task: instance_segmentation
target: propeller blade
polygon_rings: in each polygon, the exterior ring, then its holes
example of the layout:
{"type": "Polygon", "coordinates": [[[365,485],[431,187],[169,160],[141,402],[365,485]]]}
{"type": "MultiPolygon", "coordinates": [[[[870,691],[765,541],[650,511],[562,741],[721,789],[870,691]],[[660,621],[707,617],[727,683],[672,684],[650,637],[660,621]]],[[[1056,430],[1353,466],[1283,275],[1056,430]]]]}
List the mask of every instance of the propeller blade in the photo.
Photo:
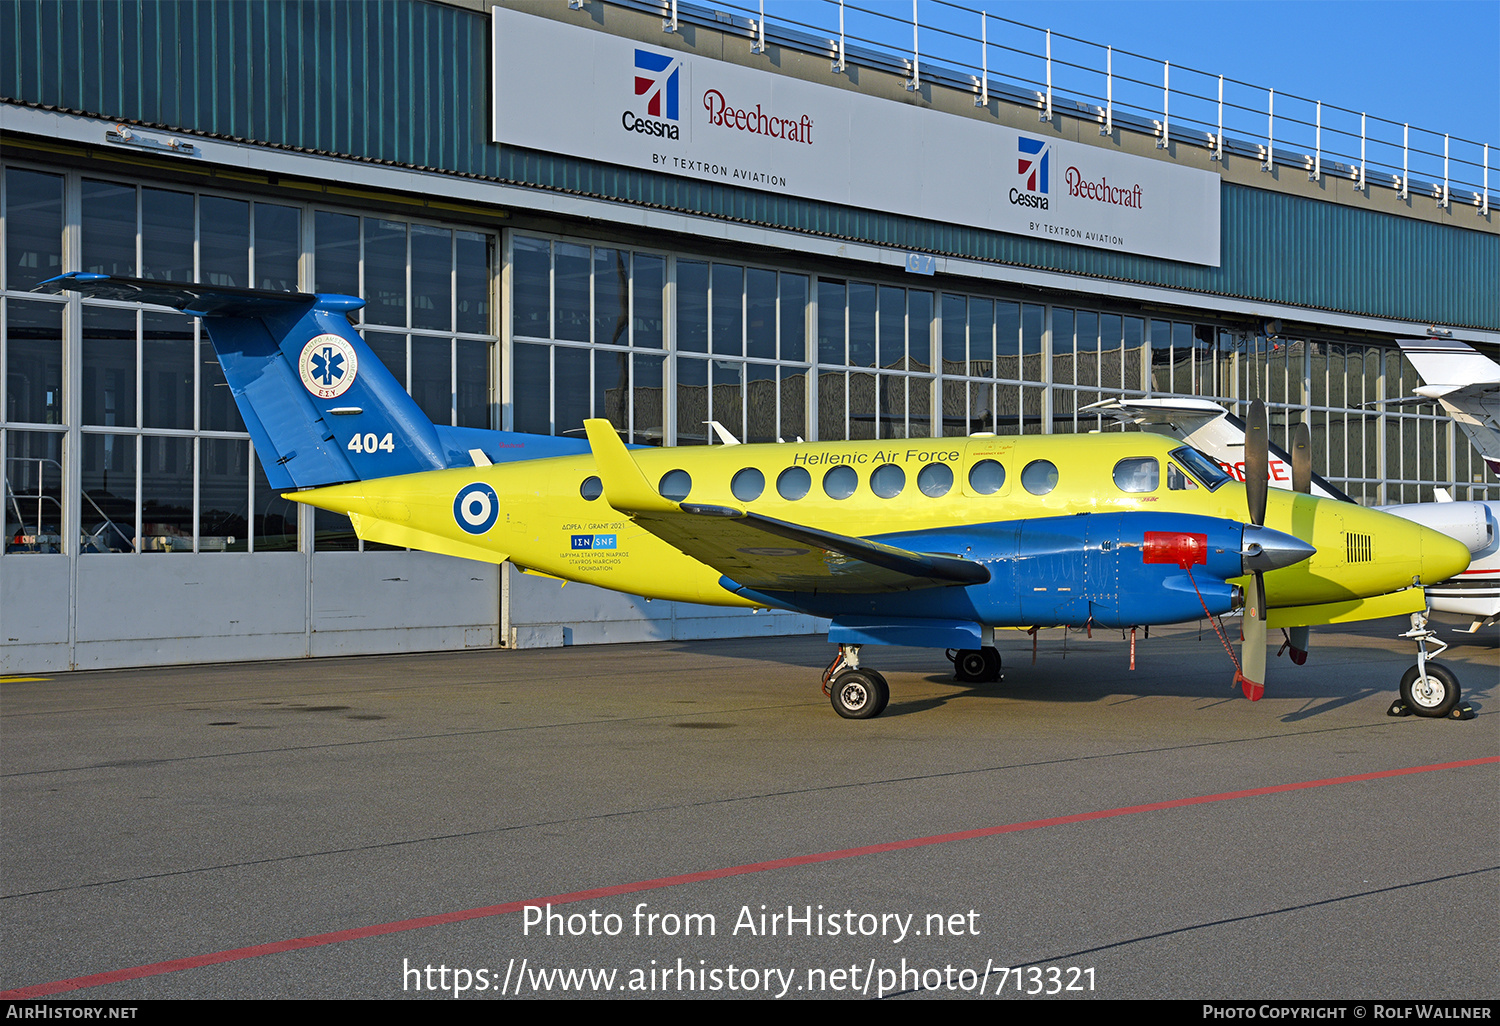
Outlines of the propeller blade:
{"type": "Polygon", "coordinates": [[[1266,511],[1269,474],[1268,459],[1268,416],[1264,402],[1257,398],[1251,404],[1245,430],[1244,463],[1250,522],[1256,526],[1263,526],[1266,511]]]}
{"type": "Polygon", "coordinates": [[[1312,474],[1310,430],[1305,422],[1299,422],[1295,427],[1292,438],[1292,474],[1294,491],[1303,494],[1310,494],[1312,474]]]}
{"type": "Polygon", "coordinates": [[[1310,643],[1310,628],[1305,626],[1289,628],[1289,639],[1290,657],[1293,663],[1297,665],[1305,664],[1308,654],[1310,643]]]}
{"type": "Polygon", "coordinates": [[[1241,653],[1241,669],[1236,678],[1247,698],[1252,701],[1258,701],[1264,692],[1267,657],[1267,629],[1263,575],[1257,571],[1247,592],[1242,627],[1244,637],[1241,653]]]}

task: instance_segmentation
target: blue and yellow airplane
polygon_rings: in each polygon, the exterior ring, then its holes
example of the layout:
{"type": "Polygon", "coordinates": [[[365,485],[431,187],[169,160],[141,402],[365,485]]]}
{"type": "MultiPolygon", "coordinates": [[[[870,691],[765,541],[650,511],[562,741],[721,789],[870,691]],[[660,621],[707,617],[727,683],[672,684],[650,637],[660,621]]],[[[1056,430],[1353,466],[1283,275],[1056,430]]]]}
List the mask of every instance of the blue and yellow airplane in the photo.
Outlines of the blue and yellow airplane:
{"type": "MultiPolygon", "coordinates": [[[[586,440],[433,425],[354,330],[348,316],[364,304],[357,297],[268,292],[73,273],[49,280],[41,289],[163,305],[202,317],[272,487],[297,501],[347,515],[365,540],[491,562],[643,596],[717,605],[791,610],[827,618],[838,654],[822,681],[836,711],[847,719],[877,717],[890,698],[887,681],[858,660],[862,645],[895,644],[948,649],[960,680],[995,680],[1001,670],[994,629],[1069,626],[1128,628],[1218,617],[1244,607],[1244,640],[1236,680],[1251,699],[1261,696],[1269,630],[1407,614],[1424,608],[1422,585],[1446,579],[1468,566],[1464,545],[1407,520],[1302,493],[1267,494],[1264,472],[1236,484],[1214,461],[1170,438],[1154,434],[941,438],[680,448],[628,448],[606,420],[589,420],[586,440]]],[[[1247,442],[1247,461],[1266,466],[1264,411],[1247,442]]]]}

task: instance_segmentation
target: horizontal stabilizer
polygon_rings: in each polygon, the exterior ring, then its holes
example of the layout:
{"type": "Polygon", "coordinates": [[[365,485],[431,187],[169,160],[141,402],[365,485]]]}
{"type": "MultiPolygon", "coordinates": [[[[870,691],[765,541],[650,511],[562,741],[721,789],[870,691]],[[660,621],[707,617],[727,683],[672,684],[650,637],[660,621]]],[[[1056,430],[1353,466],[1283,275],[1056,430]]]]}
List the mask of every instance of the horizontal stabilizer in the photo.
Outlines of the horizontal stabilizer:
{"type": "Polygon", "coordinates": [[[433,424],[401,383],[379,360],[356,330],[348,317],[366,304],[355,296],[240,289],[197,283],[171,283],[75,272],[42,282],[38,291],[75,291],[91,297],[162,305],[201,317],[271,488],[282,491],[391,477],[439,469],[479,466],[475,451],[491,464],[587,452],[581,440],[433,424]]]}

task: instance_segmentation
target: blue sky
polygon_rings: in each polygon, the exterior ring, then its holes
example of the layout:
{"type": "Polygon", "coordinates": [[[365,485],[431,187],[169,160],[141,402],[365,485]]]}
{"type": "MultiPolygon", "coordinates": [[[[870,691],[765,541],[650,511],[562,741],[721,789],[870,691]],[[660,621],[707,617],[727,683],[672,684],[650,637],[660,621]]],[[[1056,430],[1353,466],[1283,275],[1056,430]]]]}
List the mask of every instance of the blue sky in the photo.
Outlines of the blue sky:
{"type": "Polygon", "coordinates": [[[1126,50],[1259,85],[1500,147],[1500,0],[1121,0],[1043,0],[1022,5],[995,3],[995,13],[1126,50]]]}
{"type": "MultiPolygon", "coordinates": [[[[1275,116],[1315,121],[1314,107],[1297,96],[1398,123],[1369,128],[1399,142],[1402,122],[1437,134],[1423,138],[1414,132],[1411,144],[1436,156],[1412,162],[1413,173],[1441,174],[1442,133],[1490,146],[1491,190],[1500,189],[1500,0],[1032,0],[1022,4],[995,0],[962,0],[961,6],[1154,59],[1152,64],[1116,53],[1114,73],[1159,83],[1161,60],[1172,62],[1173,118],[1218,116],[1177,93],[1181,90],[1215,94],[1218,74],[1259,87],[1227,85],[1227,99],[1263,111],[1266,89],[1276,90],[1275,116]]],[[[922,23],[952,28],[953,36],[930,31],[922,41],[922,52],[942,57],[946,51],[971,59],[977,54],[978,19],[939,0],[917,0],[922,23]]],[[[848,4],[880,12],[886,19],[847,13],[848,32],[878,37],[904,49],[910,42],[910,0],[848,0],[848,4]]],[[[768,19],[782,17],[836,27],[838,5],[824,0],[766,0],[768,19]]],[[[1358,153],[1358,116],[1325,111],[1325,148],[1352,156],[1358,153]],[[1337,127],[1353,133],[1340,139],[1337,127]]],[[[1045,43],[1041,34],[991,22],[989,41],[1039,53],[1045,43]]],[[[1103,69],[1103,50],[1054,37],[1054,58],[1103,69]]],[[[1276,141],[1310,153],[1312,133],[1284,123],[1275,132],[1276,141]]],[[[1008,55],[1020,75],[1042,78],[1041,63],[992,49],[991,73],[1008,55]]],[[[1103,76],[1057,68],[1054,77],[1058,90],[1096,80],[1101,96],[1103,76]]],[[[1239,138],[1261,132],[1265,115],[1242,113],[1239,138]]],[[[1134,95],[1143,105],[1159,103],[1160,87],[1141,84],[1134,95]]],[[[1482,149],[1454,143],[1454,158],[1482,162],[1482,149]]],[[[1400,149],[1374,153],[1368,158],[1400,167],[1400,149]]],[[[1130,99],[1129,84],[1116,82],[1116,103],[1130,99]]],[[[754,11],[759,0],[729,0],[733,6],[754,11]]]]}

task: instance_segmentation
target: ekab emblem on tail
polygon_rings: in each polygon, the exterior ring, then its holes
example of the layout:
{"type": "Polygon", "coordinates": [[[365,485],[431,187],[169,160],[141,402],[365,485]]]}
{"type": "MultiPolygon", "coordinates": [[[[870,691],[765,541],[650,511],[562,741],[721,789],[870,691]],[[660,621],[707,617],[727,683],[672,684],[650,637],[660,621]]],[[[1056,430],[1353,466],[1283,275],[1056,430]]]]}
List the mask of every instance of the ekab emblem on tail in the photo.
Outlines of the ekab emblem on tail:
{"type": "Polygon", "coordinates": [[[340,396],[352,385],[357,375],[358,357],[352,345],[342,337],[330,332],[313,337],[303,348],[299,360],[299,372],[301,380],[308,391],[319,398],[330,399],[340,396]]]}
{"type": "Polygon", "coordinates": [[[493,488],[483,483],[472,483],[459,490],[454,503],[454,514],[456,522],[466,532],[477,535],[486,533],[493,527],[498,517],[498,497],[493,488]]]}

